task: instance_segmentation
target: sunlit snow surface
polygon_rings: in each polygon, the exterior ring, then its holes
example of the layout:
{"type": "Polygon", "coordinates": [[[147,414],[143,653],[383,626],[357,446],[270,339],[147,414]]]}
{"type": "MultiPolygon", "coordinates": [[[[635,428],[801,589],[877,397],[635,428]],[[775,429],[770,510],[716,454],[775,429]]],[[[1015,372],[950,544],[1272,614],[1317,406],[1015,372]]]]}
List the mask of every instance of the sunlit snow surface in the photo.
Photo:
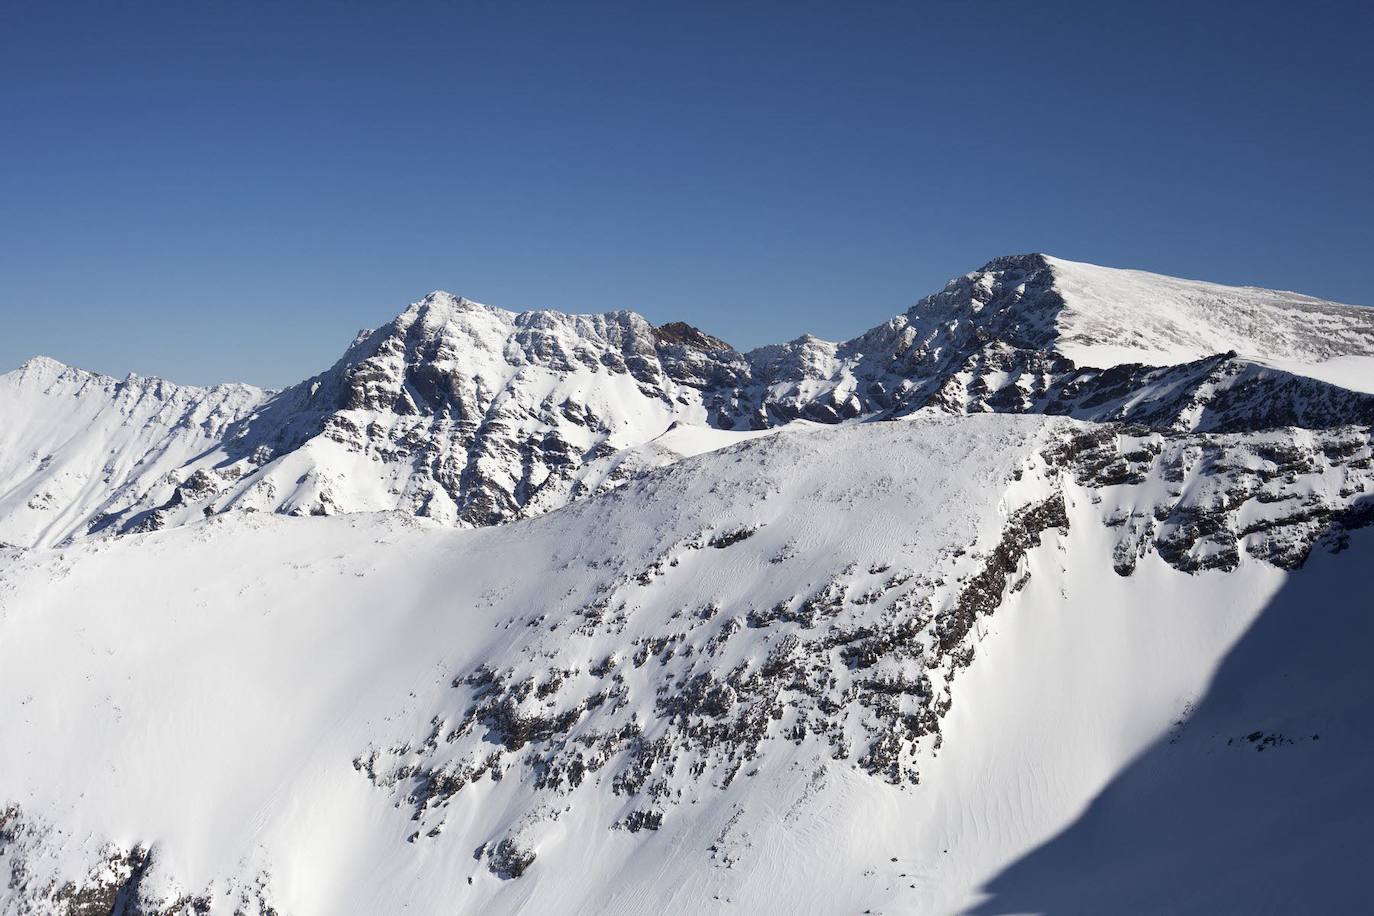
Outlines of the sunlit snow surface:
{"type": "MultiPolygon", "coordinates": [[[[1292,577],[1254,560],[1229,573],[1183,574],[1148,556],[1129,579],[1112,572],[1111,503],[1045,471],[1036,454],[1067,421],[993,416],[790,432],[683,463],[601,498],[534,520],[477,531],[453,531],[392,515],[297,520],[244,514],[137,537],[10,556],[0,579],[0,714],[9,725],[0,752],[0,793],[33,818],[33,835],[16,844],[34,881],[82,881],[106,842],[153,848],[144,894],[162,899],[203,892],[222,903],[260,886],[280,913],[625,912],[944,912],[974,903],[997,873],[1068,825],[1136,758],[1197,707],[1216,711],[1155,756],[1142,780],[1247,780],[1245,823],[1180,821],[1187,834],[1151,848],[1158,868],[1178,870],[1201,886],[1135,889],[1137,905],[1215,911],[1219,889],[1232,901],[1329,902],[1347,891],[1272,872],[1257,880],[1245,856],[1189,867],[1212,837],[1267,831],[1255,854],[1285,856],[1300,836],[1340,813],[1344,842],[1368,844],[1361,798],[1293,785],[1305,773],[1352,786],[1370,748],[1357,714],[1368,708],[1370,676],[1346,651],[1330,671],[1309,668],[1303,631],[1293,632],[1295,689],[1208,696],[1209,678],[1276,594],[1328,596],[1295,622],[1368,646],[1368,596],[1345,587],[1369,559],[1369,540],[1292,577]],[[408,842],[418,827],[402,797],[373,785],[354,764],[369,749],[417,742],[454,704],[453,678],[480,664],[546,676],[617,654],[628,678],[630,715],[649,725],[666,664],[630,665],[635,638],[681,628],[700,646],[726,621],[839,577],[877,584],[869,569],[950,570],[986,549],[1011,511],[1063,487],[1070,523],[1027,556],[1028,583],[978,627],[976,661],[956,681],[942,749],[921,759],[921,784],[895,788],[810,742],[768,741],[753,770],[723,789],[680,770],[657,832],[610,829],[642,800],[610,792],[614,763],[569,792],[536,791],[517,754],[498,783],[487,777],[454,796],[435,820],[443,831],[408,842]],[[519,879],[498,878],[473,852],[514,832],[538,857],[519,879]],[[626,602],[624,627],[613,637],[578,632],[578,612],[611,585],[626,602]],[[683,548],[695,537],[747,527],[758,533],[725,548],[683,548]],[[1259,754],[1242,736],[1259,729],[1297,740],[1259,754]],[[679,561],[643,585],[629,580],[669,551],[679,561]],[[721,618],[694,632],[682,615],[714,603],[721,618]]],[[[724,664],[762,662],[786,628],[745,629],[724,664]]],[[[1056,871],[1028,887],[1040,894],[1073,877],[1056,871]]]]}
{"type": "MultiPolygon", "coordinates": [[[[1361,376],[1346,369],[1368,368],[1372,363],[1349,363],[1349,356],[1369,358],[1374,347],[1374,314],[1364,307],[1337,304],[1294,293],[1185,280],[1146,272],[1110,268],[1046,257],[1065,305],[1057,320],[1059,351],[1083,366],[1105,367],[1132,362],[1161,366],[1190,361],[1232,349],[1242,357],[1277,360],[1288,368],[1327,365],[1328,372],[1303,372],[1309,376],[1335,382],[1361,376]]],[[[1357,390],[1368,390],[1374,381],[1366,376],[1357,390]]]]}
{"type": "Polygon", "coordinates": [[[744,354],[685,326],[655,329],[637,315],[513,314],[437,293],[356,342],[336,367],[283,393],[98,376],[37,358],[0,383],[0,914],[811,913],[1358,912],[1370,898],[1374,605],[1374,405],[1372,312],[1299,297],[1024,256],[993,261],[885,324],[841,345],[806,338],[744,354]]]}

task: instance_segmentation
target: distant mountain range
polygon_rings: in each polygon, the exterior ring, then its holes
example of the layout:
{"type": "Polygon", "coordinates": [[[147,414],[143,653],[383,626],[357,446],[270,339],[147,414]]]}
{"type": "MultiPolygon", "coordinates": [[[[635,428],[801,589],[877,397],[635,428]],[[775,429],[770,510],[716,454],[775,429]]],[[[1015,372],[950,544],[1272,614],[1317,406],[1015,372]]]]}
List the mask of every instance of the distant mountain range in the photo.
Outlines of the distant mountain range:
{"type": "Polygon", "coordinates": [[[690,454],[796,421],[830,424],[938,413],[1043,413],[1099,422],[1131,422],[1159,430],[1241,432],[1288,426],[1319,428],[1374,421],[1374,311],[1265,290],[1227,287],[1028,255],[997,259],[858,337],[837,345],[808,336],[743,353],[684,323],[654,327],[632,311],[583,316],[544,311],[515,314],[436,291],[380,329],[362,333],[330,370],[278,393],[233,384],[201,389],[132,376],[120,381],[37,358],[0,378],[0,541],[22,546],[59,543],[97,533],[145,531],[235,509],[318,515],[398,509],[454,526],[484,526],[548,511],[690,454]]]}

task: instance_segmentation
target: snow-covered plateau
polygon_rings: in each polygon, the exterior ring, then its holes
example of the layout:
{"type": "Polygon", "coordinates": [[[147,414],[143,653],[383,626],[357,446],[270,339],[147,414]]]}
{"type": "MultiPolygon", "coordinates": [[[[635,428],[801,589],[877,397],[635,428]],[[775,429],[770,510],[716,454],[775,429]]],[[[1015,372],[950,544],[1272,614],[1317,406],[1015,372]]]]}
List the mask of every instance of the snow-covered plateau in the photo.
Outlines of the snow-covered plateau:
{"type": "Polygon", "coordinates": [[[37,357],[0,381],[0,913],[122,916],[521,913],[1338,913],[1365,911],[1374,897],[1374,729],[1374,309],[1025,255],[997,259],[851,341],[796,340],[743,353],[685,323],[655,327],[637,314],[514,313],[434,292],[379,329],[360,333],[333,368],[283,391],[100,376],[37,357]]]}

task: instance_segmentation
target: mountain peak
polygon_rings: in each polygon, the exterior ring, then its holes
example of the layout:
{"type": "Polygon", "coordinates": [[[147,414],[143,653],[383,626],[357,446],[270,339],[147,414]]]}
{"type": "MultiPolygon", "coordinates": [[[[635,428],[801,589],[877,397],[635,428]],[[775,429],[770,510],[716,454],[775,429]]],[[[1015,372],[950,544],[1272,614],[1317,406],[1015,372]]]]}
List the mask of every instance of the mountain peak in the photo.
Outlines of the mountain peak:
{"type": "Polygon", "coordinates": [[[685,345],[702,350],[728,350],[733,349],[730,344],[691,325],[681,321],[676,321],[654,327],[655,338],[661,343],[685,345]]]}
{"type": "Polygon", "coordinates": [[[1056,259],[1046,254],[1038,252],[1019,254],[1013,254],[996,257],[974,272],[975,274],[1015,270],[1025,271],[1029,272],[1046,268],[1056,259]]]}
{"type": "Polygon", "coordinates": [[[73,368],[58,360],[44,355],[35,355],[24,362],[17,369],[22,372],[45,373],[58,374],[73,368]]]}
{"type": "Polygon", "coordinates": [[[417,321],[429,324],[437,324],[446,322],[464,314],[479,313],[491,313],[505,315],[514,315],[511,311],[483,304],[443,290],[435,290],[413,303],[399,316],[398,320],[409,319],[408,324],[417,321]]]}
{"type": "Polygon", "coordinates": [[[111,376],[67,364],[54,358],[43,355],[35,355],[27,360],[11,373],[21,380],[46,385],[61,379],[78,380],[102,379],[114,383],[120,381],[111,376]]]}
{"type": "Polygon", "coordinates": [[[1329,302],[1295,293],[1190,280],[1135,270],[1101,266],[1035,253],[994,258],[978,270],[951,280],[944,289],[915,303],[901,318],[929,352],[963,350],[996,339],[1016,348],[1053,351],[1081,366],[1102,368],[1130,364],[1164,366],[1185,363],[1233,349],[1246,358],[1309,366],[1337,359],[1374,357],[1374,309],[1329,302]]]}

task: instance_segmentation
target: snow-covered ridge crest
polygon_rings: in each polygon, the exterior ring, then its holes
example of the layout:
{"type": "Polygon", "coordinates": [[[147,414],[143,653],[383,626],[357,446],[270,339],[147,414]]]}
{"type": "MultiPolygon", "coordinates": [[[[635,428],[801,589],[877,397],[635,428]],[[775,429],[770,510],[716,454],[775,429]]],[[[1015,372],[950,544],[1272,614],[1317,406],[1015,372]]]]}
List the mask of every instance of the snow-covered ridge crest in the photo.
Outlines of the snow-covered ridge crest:
{"type": "Polygon", "coordinates": [[[979,270],[951,281],[944,290],[920,301],[902,316],[926,348],[959,341],[960,327],[1019,348],[1056,351],[1079,366],[1103,369],[1130,363],[1165,367],[1231,351],[1246,359],[1313,367],[1334,359],[1374,356],[1374,308],[1322,301],[1302,294],[1181,279],[1142,271],[1103,267],[1037,254],[1000,257],[979,270]]]}
{"type": "Polygon", "coordinates": [[[122,380],[72,367],[50,358],[36,357],[0,379],[0,542],[24,546],[56,542],[84,530],[110,510],[145,500],[168,477],[219,443],[235,424],[269,398],[270,393],[246,384],[223,384],[204,389],[131,374],[122,380]]]}
{"type": "Polygon", "coordinates": [[[1081,365],[1104,367],[1128,361],[1167,366],[1230,350],[1245,358],[1314,365],[1340,358],[1374,355],[1374,309],[1325,301],[1296,293],[1180,279],[1142,271],[1115,269],[1041,256],[1054,276],[1054,287],[1066,303],[1057,320],[1058,350],[1081,365]]]}
{"type": "Polygon", "coordinates": [[[1263,290],[1229,287],[1085,265],[1034,254],[998,258],[855,339],[835,344],[808,335],[745,353],[683,322],[656,327],[634,311],[568,315],[551,309],[515,313],[440,291],[429,293],[382,327],[360,333],[331,369],[278,393],[237,386],[196,389],[154,380],[103,381],[41,358],[2,378],[0,416],[16,431],[0,448],[0,505],[0,543],[45,544],[91,533],[143,531],[226,511],[253,510],[300,515],[397,509],[456,526],[481,526],[545,512],[692,453],[801,421],[827,424],[937,412],[1051,413],[1098,421],[1127,421],[1169,430],[1239,431],[1287,426],[1318,428],[1370,420],[1373,408],[1374,310],[1263,290]],[[138,391],[176,403],[204,403],[214,418],[180,448],[157,445],[195,421],[163,408],[143,421],[170,425],[123,445],[101,446],[100,424],[50,446],[18,441],[30,427],[47,429],[70,408],[57,381],[86,388],[83,397],[125,398],[138,391]],[[47,486],[43,470],[61,455],[134,445],[156,450],[127,459],[139,468],[137,486],[115,473],[90,486],[47,486]]]}
{"type": "Polygon", "coordinates": [[[248,398],[268,396],[274,392],[250,384],[235,382],[220,383],[209,386],[190,385],[174,382],[158,376],[144,376],[131,371],[122,378],[77,367],[44,355],[35,355],[4,377],[15,375],[22,385],[33,388],[50,386],[59,381],[94,382],[101,386],[154,388],[166,393],[175,392],[188,397],[216,393],[228,396],[235,394],[248,398]]]}

